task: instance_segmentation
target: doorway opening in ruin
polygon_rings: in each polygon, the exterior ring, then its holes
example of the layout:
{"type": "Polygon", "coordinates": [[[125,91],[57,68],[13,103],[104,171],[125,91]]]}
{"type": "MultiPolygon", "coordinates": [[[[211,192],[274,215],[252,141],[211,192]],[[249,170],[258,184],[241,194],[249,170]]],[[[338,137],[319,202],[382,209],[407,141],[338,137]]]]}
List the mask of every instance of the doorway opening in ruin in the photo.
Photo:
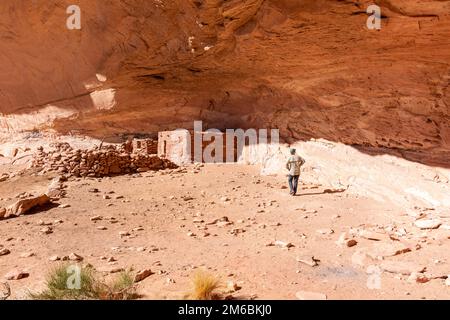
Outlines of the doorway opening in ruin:
{"type": "Polygon", "coordinates": [[[204,131],[180,130],[160,132],[158,136],[158,156],[168,159],[177,164],[200,163],[254,163],[261,162],[262,157],[269,152],[269,145],[274,143],[278,145],[279,139],[278,130],[269,132],[265,129],[258,130],[252,129],[245,131],[241,129],[234,130],[228,128],[225,132],[215,129],[204,131]]]}

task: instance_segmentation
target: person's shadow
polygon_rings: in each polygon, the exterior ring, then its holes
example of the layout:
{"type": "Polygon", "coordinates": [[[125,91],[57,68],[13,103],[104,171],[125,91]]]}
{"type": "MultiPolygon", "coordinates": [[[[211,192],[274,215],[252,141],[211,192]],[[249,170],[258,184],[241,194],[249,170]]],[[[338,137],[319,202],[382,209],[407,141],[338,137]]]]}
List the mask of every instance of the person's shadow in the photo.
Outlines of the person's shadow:
{"type": "Polygon", "coordinates": [[[321,192],[306,193],[298,194],[298,192],[295,196],[299,197],[304,196],[310,196],[326,194],[331,194],[342,193],[348,190],[346,189],[335,189],[337,190],[329,189],[325,189],[325,190],[321,192]]]}

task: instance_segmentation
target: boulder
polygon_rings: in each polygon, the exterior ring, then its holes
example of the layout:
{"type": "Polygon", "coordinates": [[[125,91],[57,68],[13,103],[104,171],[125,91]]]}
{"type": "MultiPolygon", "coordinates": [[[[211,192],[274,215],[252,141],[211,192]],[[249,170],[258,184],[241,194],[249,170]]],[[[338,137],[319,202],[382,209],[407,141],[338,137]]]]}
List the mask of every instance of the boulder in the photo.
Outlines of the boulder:
{"type": "Polygon", "coordinates": [[[4,218],[16,217],[27,213],[32,209],[34,208],[43,206],[50,203],[51,201],[49,197],[45,194],[39,196],[25,199],[22,199],[10,206],[6,209],[6,213],[4,216],[4,218]]]}
{"type": "Polygon", "coordinates": [[[142,281],[151,275],[154,274],[150,269],[145,269],[137,272],[134,279],[134,282],[138,282],[142,281]]]}

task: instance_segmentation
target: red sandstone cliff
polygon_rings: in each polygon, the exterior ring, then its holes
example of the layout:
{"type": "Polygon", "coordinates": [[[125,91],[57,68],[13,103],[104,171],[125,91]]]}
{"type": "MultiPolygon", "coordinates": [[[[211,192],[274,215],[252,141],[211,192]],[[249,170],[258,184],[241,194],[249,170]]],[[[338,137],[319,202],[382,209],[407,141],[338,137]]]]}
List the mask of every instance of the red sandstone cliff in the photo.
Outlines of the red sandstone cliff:
{"type": "Polygon", "coordinates": [[[110,137],[122,132],[152,132],[163,129],[191,126],[193,120],[202,119],[213,127],[278,127],[285,138],[293,140],[317,137],[354,145],[394,148],[404,153],[422,151],[435,161],[446,162],[450,150],[450,1],[425,0],[345,1],[318,0],[77,0],[82,12],[82,31],[66,29],[66,9],[74,0],[2,0],[0,4],[0,129],[4,134],[30,130],[54,129],[63,134],[78,133],[96,137],[110,137]],[[366,9],[372,2],[382,6],[382,31],[369,31],[366,27],[366,9]]]}

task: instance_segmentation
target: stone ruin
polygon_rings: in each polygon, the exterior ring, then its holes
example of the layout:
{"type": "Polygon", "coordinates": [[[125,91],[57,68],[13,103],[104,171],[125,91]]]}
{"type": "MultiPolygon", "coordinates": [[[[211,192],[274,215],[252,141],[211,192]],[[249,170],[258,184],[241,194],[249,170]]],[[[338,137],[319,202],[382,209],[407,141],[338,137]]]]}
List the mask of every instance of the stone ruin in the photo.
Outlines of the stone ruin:
{"type": "Polygon", "coordinates": [[[148,153],[154,151],[155,143],[148,140],[143,143],[136,143],[136,150],[126,143],[119,146],[110,145],[104,146],[101,145],[94,148],[85,150],[72,148],[68,143],[58,143],[50,144],[50,151],[44,151],[44,147],[39,147],[37,151],[34,155],[30,167],[41,173],[56,172],[69,176],[80,177],[101,177],[115,175],[154,171],[178,167],[168,159],[162,159],[155,154],[148,153]]]}
{"type": "MultiPolygon", "coordinates": [[[[179,131],[169,131],[159,132],[158,137],[158,156],[162,158],[167,159],[179,165],[189,164],[195,162],[208,163],[201,152],[198,156],[202,157],[197,160],[194,151],[194,131],[185,131],[181,130],[179,131]]],[[[219,159],[219,162],[226,162],[227,148],[228,144],[226,134],[219,132],[197,132],[201,138],[201,146],[203,151],[214,142],[215,139],[219,139],[223,142],[222,159],[219,159]]],[[[238,158],[238,152],[235,141],[232,142],[233,147],[231,151],[234,156],[234,162],[237,162],[238,158]]],[[[213,151],[211,155],[215,155],[213,151]]]]}
{"type": "Polygon", "coordinates": [[[143,154],[154,155],[158,154],[158,141],[151,139],[133,139],[132,142],[132,153],[139,154],[143,154]]]}

